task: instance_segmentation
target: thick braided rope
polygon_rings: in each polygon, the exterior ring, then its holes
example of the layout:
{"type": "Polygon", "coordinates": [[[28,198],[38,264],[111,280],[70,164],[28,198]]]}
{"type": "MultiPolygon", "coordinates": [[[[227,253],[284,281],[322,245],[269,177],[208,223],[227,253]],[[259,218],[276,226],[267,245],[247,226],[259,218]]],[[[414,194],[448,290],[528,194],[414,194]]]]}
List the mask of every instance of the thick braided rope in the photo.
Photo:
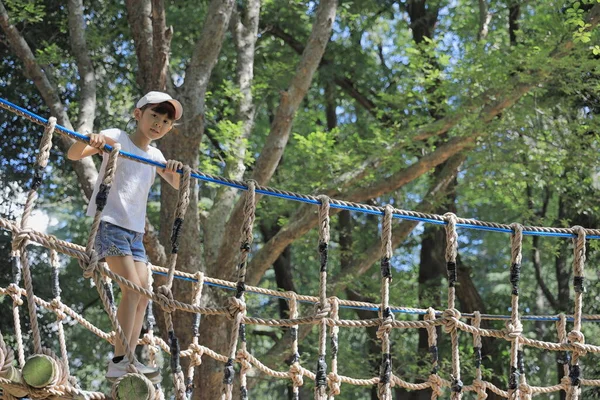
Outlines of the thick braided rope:
{"type": "MultiPolygon", "coordinates": [[[[230,297],[230,316],[234,321],[232,327],[228,358],[227,362],[225,366],[221,399],[224,400],[231,400],[235,373],[234,368],[234,364],[238,339],[241,332],[242,340],[245,341],[245,326],[242,322],[246,313],[246,305],[244,300],[246,272],[249,252],[250,252],[253,239],[253,225],[255,217],[256,207],[255,189],[256,183],[253,181],[248,181],[248,190],[245,194],[245,199],[243,213],[243,220],[241,231],[240,261],[238,265],[238,277],[235,297],[230,297]]],[[[244,374],[241,391],[244,395],[247,390],[245,384],[245,373],[247,368],[242,367],[244,374]]],[[[246,353],[244,345],[242,354],[245,362],[246,353]]]]}
{"type": "Polygon", "coordinates": [[[318,197],[320,202],[318,209],[319,225],[319,237],[318,250],[320,257],[319,302],[316,309],[315,317],[318,321],[319,327],[319,344],[318,357],[315,382],[315,400],[325,400],[327,396],[327,375],[326,352],[326,345],[327,325],[324,319],[328,314],[330,310],[326,289],[327,283],[328,248],[330,237],[330,220],[329,216],[330,206],[330,199],[326,196],[322,195],[318,197]]]}
{"type": "MultiPolygon", "coordinates": [[[[28,221],[33,210],[34,204],[37,197],[37,190],[42,180],[42,174],[48,162],[50,150],[52,146],[52,138],[56,124],[56,118],[51,117],[48,121],[40,143],[37,159],[37,164],[32,183],[24,208],[23,214],[21,218],[20,227],[22,231],[28,227],[28,221]]],[[[28,308],[32,333],[34,344],[34,351],[40,354],[42,350],[41,337],[37,318],[37,314],[34,297],[33,283],[26,250],[28,242],[27,238],[17,236],[13,241],[13,253],[20,255],[20,262],[23,273],[24,284],[27,292],[28,308]]]]}
{"type": "MultiPolygon", "coordinates": [[[[437,334],[435,325],[430,325],[426,327],[428,335],[428,346],[431,357],[431,364],[432,366],[428,380],[432,391],[431,400],[435,400],[443,395],[442,387],[443,383],[440,376],[438,375],[439,367],[437,339],[437,334]]],[[[435,310],[430,307],[424,317],[424,320],[429,321],[435,321],[436,319],[435,310]]]]}
{"type": "Polygon", "coordinates": [[[187,208],[189,204],[191,168],[187,165],[183,167],[183,174],[180,181],[178,201],[174,217],[171,239],[172,248],[169,258],[168,274],[166,284],[159,287],[156,295],[158,300],[159,305],[163,308],[165,317],[165,323],[170,343],[171,351],[171,367],[176,397],[177,400],[184,400],[186,397],[186,388],[185,381],[179,360],[180,356],[180,350],[178,340],[175,334],[172,318],[172,314],[176,309],[173,302],[172,285],[177,261],[178,247],[178,242],[187,208]]]}
{"type": "MultiPolygon", "coordinates": [[[[253,239],[253,226],[256,210],[256,205],[255,190],[256,182],[251,181],[248,185],[252,193],[249,193],[244,204],[244,219],[245,223],[242,226],[242,237],[243,242],[241,248],[238,283],[242,283],[244,287],[238,298],[239,300],[244,301],[245,281],[248,262],[248,257],[253,239]]],[[[247,374],[251,366],[247,359],[248,354],[247,350],[246,333],[246,326],[240,320],[239,327],[239,335],[240,349],[236,357],[239,361],[241,365],[240,372],[240,396],[241,400],[247,400],[248,396],[247,387],[247,374]]],[[[244,308],[243,315],[247,314],[244,308]]]]}
{"type": "MultiPolygon", "coordinates": [[[[339,327],[334,325],[330,330],[331,354],[331,371],[328,375],[329,400],[331,400],[341,393],[340,386],[341,381],[338,372],[338,361],[339,339],[338,337],[339,327]]],[[[339,319],[339,298],[333,297],[331,304],[331,317],[334,321],[339,319]]]]}
{"type": "Polygon", "coordinates": [[[511,339],[510,366],[509,386],[508,388],[509,400],[516,400],[520,398],[519,389],[520,372],[518,364],[519,354],[519,338],[522,332],[522,327],[519,315],[519,285],[522,255],[522,226],[519,224],[513,224],[513,232],[511,235],[511,255],[510,282],[512,286],[511,305],[511,320],[507,324],[507,330],[511,339]]]}
{"type": "MultiPolygon", "coordinates": [[[[298,325],[296,324],[290,327],[290,334],[292,338],[292,353],[293,353],[288,374],[292,381],[292,400],[299,400],[299,391],[301,386],[303,386],[303,369],[300,364],[300,357],[298,345],[298,325]]],[[[295,292],[289,292],[291,296],[288,301],[289,307],[289,314],[290,318],[295,319],[298,317],[298,310],[297,308],[298,304],[295,292]]]]}
{"type": "Polygon", "coordinates": [[[389,294],[392,277],[390,262],[392,255],[392,215],[393,207],[387,204],[382,222],[381,245],[381,302],[379,316],[381,319],[381,325],[378,330],[377,335],[381,342],[381,354],[380,379],[378,385],[378,398],[384,400],[392,400],[392,395],[391,384],[392,364],[390,344],[390,335],[392,328],[393,315],[389,307],[389,294]]]}
{"type": "Polygon", "coordinates": [[[53,293],[54,297],[51,303],[54,312],[57,318],[56,324],[58,333],[59,344],[61,353],[62,361],[64,365],[66,375],[70,377],[70,370],[68,360],[68,355],[65,336],[64,332],[63,321],[66,317],[66,315],[62,310],[62,304],[60,294],[61,294],[59,278],[59,270],[60,266],[57,252],[54,250],[50,250],[50,261],[52,269],[52,273],[53,293]]]}
{"type": "MultiPolygon", "coordinates": [[[[575,295],[573,330],[568,335],[569,342],[577,346],[585,344],[585,338],[581,330],[581,326],[583,299],[583,295],[585,291],[584,278],[584,268],[586,256],[586,232],[581,226],[576,226],[572,228],[577,233],[577,237],[573,239],[573,244],[574,258],[573,265],[574,275],[573,279],[575,295]]],[[[578,361],[580,356],[586,352],[577,348],[572,354],[569,376],[571,385],[568,390],[567,395],[567,400],[578,400],[581,392],[581,373],[578,361]]]]}
{"type": "Polygon", "coordinates": [[[15,335],[17,344],[17,348],[18,360],[20,368],[23,368],[25,364],[24,346],[23,343],[22,332],[20,318],[20,310],[19,306],[23,304],[23,300],[21,298],[21,290],[16,283],[13,283],[8,286],[7,292],[11,297],[13,301],[12,306],[13,321],[15,329],[15,335]]]}
{"type": "Polygon", "coordinates": [[[458,335],[456,322],[460,317],[460,313],[455,307],[455,300],[456,294],[455,287],[457,280],[457,262],[458,236],[456,230],[456,225],[457,219],[455,214],[448,213],[444,216],[447,222],[446,228],[446,248],[445,255],[448,277],[448,309],[443,313],[447,318],[445,326],[445,331],[450,334],[451,338],[452,354],[452,400],[460,400],[462,397],[461,393],[463,385],[461,380],[460,365],[460,359],[458,341],[458,335]]]}
{"type": "MultiPolygon", "coordinates": [[[[485,400],[488,396],[487,397],[485,382],[483,381],[482,374],[481,366],[482,362],[482,345],[481,336],[477,333],[473,333],[473,348],[475,359],[475,378],[473,382],[473,386],[477,395],[477,400],[485,400]]],[[[480,329],[481,319],[481,314],[477,311],[476,311],[472,320],[472,324],[476,329],[480,329]]]]}
{"type": "MultiPolygon", "coordinates": [[[[154,335],[154,328],[156,324],[156,320],[154,315],[153,302],[150,298],[147,306],[146,313],[145,317],[147,326],[147,331],[144,335],[142,339],[142,344],[147,345],[148,355],[149,361],[151,366],[157,367],[157,361],[156,357],[159,350],[156,339],[154,335]]],[[[148,273],[148,280],[147,285],[149,291],[153,291],[153,286],[154,280],[151,266],[147,263],[148,273]]]]}
{"type": "MultiPolygon", "coordinates": [[[[565,392],[567,392],[570,385],[569,373],[570,361],[570,355],[568,351],[561,351],[561,352],[558,358],[558,363],[563,365],[563,375],[562,382],[565,386],[565,392]]],[[[556,323],[557,334],[558,338],[560,344],[568,344],[567,331],[567,323],[565,314],[559,314],[559,319],[556,323]]]]}
{"type": "MultiPolygon", "coordinates": [[[[192,345],[198,350],[191,354],[186,381],[186,392],[189,398],[192,394],[195,367],[200,366],[202,362],[202,357],[203,353],[199,344],[199,333],[201,317],[201,313],[195,313],[192,325],[192,345]]],[[[199,271],[195,273],[196,280],[193,285],[192,301],[191,302],[192,305],[199,306],[202,294],[204,283],[204,274],[199,271]]]]}

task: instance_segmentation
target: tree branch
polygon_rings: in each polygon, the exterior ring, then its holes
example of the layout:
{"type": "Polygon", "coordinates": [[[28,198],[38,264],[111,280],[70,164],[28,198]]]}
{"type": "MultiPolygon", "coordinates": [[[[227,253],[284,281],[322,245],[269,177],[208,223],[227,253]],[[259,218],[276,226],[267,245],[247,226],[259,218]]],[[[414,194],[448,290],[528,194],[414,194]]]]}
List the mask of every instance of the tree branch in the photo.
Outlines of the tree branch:
{"type": "Polygon", "coordinates": [[[83,7],[82,0],[68,0],[68,13],[69,35],[71,50],[75,57],[78,66],[80,94],[79,104],[80,108],[76,130],[77,132],[91,133],[93,130],[96,107],[96,85],[95,72],[89,54],[85,37],[85,22],[83,16],[83,7]]]}
{"type": "MultiPolygon", "coordinates": [[[[58,95],[58,91],[50,82],[48,78],[42,69],[38,64],[30,47],[16,27],[11,23],[7,12],[2,1],[0,0],[0,26],[5,33],[11,48],[24,65],[26,76],[33,81],[49,109],[51,114],[56,117],[59,124],[69,129],[73,129],[67,113],[58,95]]],[[[87,198],[91,196],[96,179],[98,174],[95,166],[91,158],[85,158],[73,164],[80,184],[87,198]]],[[[66,153],[73,140],[59,134],[58,143],[62,151],[66,153]]]]}
{"type": "MultiPolygon", "coordinates": [[[[189,64],[186,69],[185,89],[184,95],[186,104],[186,112],[189,117],[189,121],[196,121],[185,128],[185,133],[191,137],[196,137],[201,140],[204,129],[204,120],[205,94],[212,71],[217,62],[225,34],[227,30],[232,9],[234,5],[234,0],[211,0],[202,30],[201,37],[196,44],[189,64]]],[[[187,123],[188,118],[184,117],[187,123]]]]}
{"type": "MultiPolygon", "coordinates": [[[[311,33],[307,45],[287,91],[282,93],[280,102],[269,134],[262,149],[253,171],[252,178],[262,185],[269,181],[278,165],[287,144],[295,114],[302,100],[305,96],[310,86],[314,74],[321,60],[331,33],[337,6],[337,0],[323,0],[319,4],[311,33]]],[[[218,253],[218,261],[214,266],[233,265],[233,254],[229,249],[232,243],[237,243],[240,235],[239,226],[242,220],[243,202],[238,202],[229,218],[221,246],[218,253]]]]}
{"type": "Polygon", "coordinates": [[[150,90],[150,77],[152,77],[153,53],[153,44],[152,46],[153,34],[152,23],[150,17],[152,13],[152,8],[150,0],[126,0],[127,18],[135,46],[138,63],[138,72],[136,78],[138,84],[144,93],[150,90]]]}
{"type": "MultiPolygon", "coordinates": [[[[245,161],[247,146],[247,141],[253,129],[255,117],[255,108],[253,99],[252,86],[254,74],[255,48],[257,39],[260,9],[260,0],[249,0],[242,16],[235,6],[230,21],[230,27],[237,56],[236,65],[236,78],[241,97],[238,101],[235,120],[242,123],[241,134],[236,138],[231,151],[231,156],[226,165],[225,176],[231,179],[241,180],[246,170],[245,161]]],[[[234,205],[239,190],[223,186],[218,189],[213,207],[207,220],[205,226],[210,228],[210,234],[205,236],[207,245],[205,247],[217,250],[222,242],[226,226],[222,222],[224,216],[229,216],[234,205]]],[[[209,258],[207,263],[212,263],[215,259],[209,258]]],[[[207,256],[216,256],[216,254],[207,253],[207,256]]]]}
{"type": "Polygon", "coordinates": [[[486,38],[488,33],[490,23],[493,15],[489,12],[489,8],[486,0],[479,0],[479,28],[477,37],[479,41],[486,38]]]}
{"type": "Polygon", "coordinates": [[[152,8],[153,58],[150,85],[150,89],[166,90],[170,47],[173,31],[172,27],[166,27],[166,19],[164,5],[164,0],[152,0],[152,8]]]}
{"type": "MultiPolygon", "coordinates": [[[[357,89],[355,83],[350,78],[344,77],[334,76],[334,82],[349,96],[355,100],[367,111],[374,117],[378,118],[376,104],[357,89]]],[[[299,54],[304,53],[304,45],[296,39],[284,31],[283,29],[276,25],[264,26],[266,33],[269,33],[276,37],[280,38],[299,54]]],[[[320,66],[326,66],[332,63],[325,57],[320,61],[320,66]]],[[[375,93],[370,93],[375,96],[375,93]]]]}

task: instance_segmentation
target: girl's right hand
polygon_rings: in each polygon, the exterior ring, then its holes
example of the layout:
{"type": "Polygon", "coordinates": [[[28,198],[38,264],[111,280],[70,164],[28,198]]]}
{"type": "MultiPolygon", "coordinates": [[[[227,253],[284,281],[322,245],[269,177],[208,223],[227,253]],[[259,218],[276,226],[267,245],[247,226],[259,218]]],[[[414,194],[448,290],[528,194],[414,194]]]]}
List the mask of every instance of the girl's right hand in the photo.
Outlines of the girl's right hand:
{"type": "Polygon", "coordinates": [[[105,135],[101,134],[90,134],[89,137],[89,146],[100,149],[107,143],[106,140],[105,135]]]}

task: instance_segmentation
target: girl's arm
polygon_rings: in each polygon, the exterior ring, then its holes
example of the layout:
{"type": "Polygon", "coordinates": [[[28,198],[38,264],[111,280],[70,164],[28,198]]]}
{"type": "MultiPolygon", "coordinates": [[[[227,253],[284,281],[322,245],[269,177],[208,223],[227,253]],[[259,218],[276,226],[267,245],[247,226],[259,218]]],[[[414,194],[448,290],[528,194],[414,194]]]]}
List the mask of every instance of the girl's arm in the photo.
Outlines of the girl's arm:
{"type": "Polygon", "coordinates": [[[90,139],[89,144],[84,142],[77,141],[73,144],[71,146],[68,151],[67,156],[68,159],[75,161],[101,152],[102,147],[106,144],[113,146],[117,142],[113,139],[102,134],[90,134],[89,137],[90,139]]]}
{"type": "Polygon", "coordinates": [[[180,174],[176,171],[183,168],[183,164],[179,161],[175,160],[168,160],[166,164],[166,168],[162,169],[157,168],[158,174],[174,188],[179,190],[180,178],[180,174]]]}

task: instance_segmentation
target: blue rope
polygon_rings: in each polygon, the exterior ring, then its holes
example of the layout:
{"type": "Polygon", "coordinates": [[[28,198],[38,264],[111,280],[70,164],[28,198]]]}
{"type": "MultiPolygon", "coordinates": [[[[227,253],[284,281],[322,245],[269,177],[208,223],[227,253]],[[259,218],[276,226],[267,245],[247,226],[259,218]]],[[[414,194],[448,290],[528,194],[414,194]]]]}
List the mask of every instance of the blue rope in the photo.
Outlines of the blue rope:
{"type": "MultiPolygon", "coordinates": [[[[306,203],[316,205],[320,204],[319,200],[300,197],[294,195],[274,192],[262,189],[256,189],[256,193],[278,198],[306,203]]],[[[190,175],[199,180],[226,186],[242,190],[247,190],[247,186],[240,184],[221,180],[217,178],[200,175],[194,172],[190,175]]],[[[15,109],[33,119],[38,121],[42,124],[47,124],[48,120],[37,115],[0,97],[0,103],[15,109]]],[[[505,228],[481,226],[465,223],[457,223],[456,226],[468,229],[493,232],[512,233],[511,229],[505,228]]],[[[439,225],[446,225],[447,221],[421,217],[393,214],[393,218],[404,220],[429,223],[439,225]]],[[[340,204],[331,203],[329,207],[333,208],[383,216],[384,212],[377,210],[373,210],[340,204]]],[[[573,238],[577,236],[569,233],[551,232],[541,232],[524,230],[522,235],[568,238],[573,238]]],[[[139,162],[163,168],[167,165],[132,154],[121,150],[120,154],[139,162]]],[[[66,128],[60,125],[56,125],[56,129],[81,141],[89,142],[89,138],[66,128]]],[[[600,235],[588,235],[586,239],[600,239],[600,235]]],[[[112,151],[111,145],[105,145],[106,151],[112,151]]],[[[182,174],[183,170],[176,171],[182,174]]]]}

